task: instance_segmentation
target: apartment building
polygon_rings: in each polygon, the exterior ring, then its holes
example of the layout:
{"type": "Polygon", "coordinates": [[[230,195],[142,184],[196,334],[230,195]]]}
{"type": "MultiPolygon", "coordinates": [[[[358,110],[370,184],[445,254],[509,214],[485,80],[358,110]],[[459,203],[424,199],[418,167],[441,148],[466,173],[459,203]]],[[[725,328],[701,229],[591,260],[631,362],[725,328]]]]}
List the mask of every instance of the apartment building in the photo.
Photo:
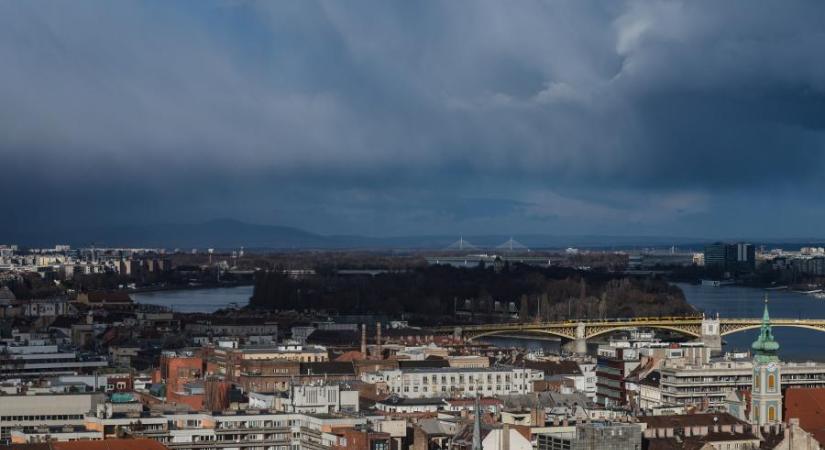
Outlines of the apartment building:
{"type": "Polygon", "coordinates": [[[0,395],[0,442],[9,443],[12,429],[31,429],[47,427],[80,426],[84,424],[84,416],[88,413],[96,410],[97,405],[105,402],[105,395],[101,393],[50,393],[30,395],[21,394],[11,395],[0,395]]]}
{"type": "Polygon", "coordinates": [[[82,425],[68,426],[67,425],[46,427],[43,426],[18,428],[12,429],[10,433],[10,442],[13,444],[23,444],[59,441],[57,442],[81,441],[103,440],[103,433],[87,429],[82,425]]]}
{"type": "Polygon", "coordinates": [[[7,341],[0,343],[0,378],[6,379],[13,378],[25,379],[64,375],[74,375],[82,373],[91,373],[101,368],[109,366],[106,357],[83,355],[65,346],[60,346],[44,340],[33,340],[35,341],[19,342],[7,341]]]}
{"type": "Polygon", "coordinates": [[[204,347],[203,352],[210,365],[214,366],[216,372],[227,377],[230,381],[237,381],[242,374],[265,375],[296,375],[297,368],[287,369],[296,365],[291,363],[327,362],[329,358],[327,349],[319,346],[291,345],[283,345],[279,346],[253,346],[237,348],[223,347],[204,347]]]}
{"type": "Polygon", "coordinates": [[[317,413],[359,412],[359,390],[352,389],[348,384],[332,384],[317,383],[304,385],[293,385],[283,392],[265,393],[249,392],[249,409],[268,409],[281,412],[300,413],[317,413]]]}
{"type": "Polygon", "coordinates": [[[367,418],[346,416],[274,413],[270,411],[249,410],[206,413],[155,413],[99,414],[86,416],[86,428],[97,430],[126,430],[136,437],[153,439],[174,450],[223,449],[251,450],[263,448],[283,450],[327,450],[340,441],[333,430],[341,428],[363,427],[367,425],[367,418]]]}
{"type": "MultiPolygon", "coordinates": [[[[717,360],[707,364],[697,365],[677,365],[665,364],[661,369],[661,399],[663,404],[680,405],[696,405],[706,402],[717,407],[723,405],[728,394],[740,390],[749,390],[752,384],[753,362],[748,359],[734,359],[732,360],[717,360]]],[[[825,363],[809,362],[800,363],[790,362],[780,362],[781,374],[781,384],[784,388],[799,387],[825,387],[825,363]]]]}
{"type": "Polygon", "coordinates": [[[440,397],[466,397],[478,394],[489,396],[519,394],[533,392],[533,382],[542,380],[544,376],[543,372],[527,368],[520,368],[505,366],[486,368],[455,368],[451,367],[402,369],[383,371],[362,376],[363,381],[375,384],[385,384],[389,392],[407,398],[440,397]]]}
{"type": "Polygon", "coordinates": [[[637,348],[619,348],[611,346],[599,346],[596,367],[596,399],[598,404],[607,407],[624,406],[628,400],[628,387],[625,381],[629,374],[640,365],[639,352],[637,348]]]}

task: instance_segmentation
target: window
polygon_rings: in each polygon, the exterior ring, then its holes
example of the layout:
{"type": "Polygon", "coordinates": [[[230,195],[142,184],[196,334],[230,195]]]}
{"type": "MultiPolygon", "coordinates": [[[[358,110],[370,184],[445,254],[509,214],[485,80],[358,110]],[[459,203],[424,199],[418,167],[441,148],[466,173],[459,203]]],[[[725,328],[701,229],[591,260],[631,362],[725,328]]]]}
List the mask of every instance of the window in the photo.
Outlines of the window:
{"type": "Polygon", "coordinates": [[[775,407],[772,406],[768,408],[768,420],[771,421],[775,421],[776,419],[776,412],[775,407]]]}
{"type": "Polygon", "coordinates": [[[776,386],[776,382],[775,375],[771,374],[768,377],[768,389],[773,390],[775,390],[776,386]]]}

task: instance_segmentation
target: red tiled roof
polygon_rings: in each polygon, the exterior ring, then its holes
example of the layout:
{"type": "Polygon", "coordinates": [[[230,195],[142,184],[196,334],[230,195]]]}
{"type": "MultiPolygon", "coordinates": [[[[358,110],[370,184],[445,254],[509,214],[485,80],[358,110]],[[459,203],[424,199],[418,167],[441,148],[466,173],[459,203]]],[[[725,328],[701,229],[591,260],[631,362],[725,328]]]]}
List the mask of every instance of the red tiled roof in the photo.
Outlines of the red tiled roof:
{"type": "Polygon", "coordinates": [[[366,360],[365,356],[359,351],[350,351],[343,353],[337,357],[336,357],[334,361],[339,362],[349,362],[359,360],[366,360]]]}
{"type": "Polygon", "coordinates": [[[149,439],[111,439],[113,440],[93,441],[86,441],[58,442],[53,444],[53,450],[169,450],[166,446],[157,441],[149,439]]]}
{"type": "Polygon", "coordinates": [[[21,444],[11,445],[9,449],[26,450],[168,450],[168,447],[154,440],[148,439],[108,439],[110,440],[88,441],[53,442],[38,444],[21,444]]]}
{"type": "Polygon", "coordinates": [[[784,414],[784,419],[798,418],[800,423],[800,427],[813,435],[820,444],[825,445],[825,388],[790,388],[785,391],[784,406],[785,411],[784,414]]]}

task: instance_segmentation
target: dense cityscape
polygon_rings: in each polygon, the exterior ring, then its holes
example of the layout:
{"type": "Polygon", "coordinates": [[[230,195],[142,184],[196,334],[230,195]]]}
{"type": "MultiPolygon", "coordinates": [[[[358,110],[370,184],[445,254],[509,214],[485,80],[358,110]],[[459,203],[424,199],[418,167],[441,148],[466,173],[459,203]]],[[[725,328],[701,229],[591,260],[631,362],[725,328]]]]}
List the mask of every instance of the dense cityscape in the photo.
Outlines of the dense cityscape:
{"type": "Polygon", "coordinates": [[[389,450],[466,448],[542,450],[570,448],[627,448],[818,448],[825,432],[825,412],[817,399],[825,399],[825,362],[780,359],[782,344],[772,333],[775,326],[799,326],[825,331],[825,320],[772,318],[770,296],[784,291],[815,301],[821,291],[821,248],[757,250],[748,243],[710,243],[694,251],[670,249],[636,251],[575,249],[545,250],[445,250],[396,254],[381,252],[251,253],[242,251],[82,248],[61,245],[44,249],[0,246],[0,319],[2,338],[0,439],[16,448],[47,443],[54,448],[73,448],[72,443],[132,441],[142,448],[289,448],[389,450]],[[765,296],[750,299],[762,312],[752,317],[720,317],[690,305],[680,288],[689,273],[698,289],[725,291],[768,279],[797,281],[749,288],[765,296]],[[722,336],[754,327],[759,332],[749,348],[729,348],[722,336]],[[210,290],[227,292],[221,303],[205,306],[196,302],[210,290]],[[163,296],[180,291],[191,304],[164,304],[163,296]]]}
{"type": "Polygon", "coordinates": [[[0,0],[0,450],[823,450],[825,444],[825,148],[825,1],[561,0],[196,0],[0,0]]]}

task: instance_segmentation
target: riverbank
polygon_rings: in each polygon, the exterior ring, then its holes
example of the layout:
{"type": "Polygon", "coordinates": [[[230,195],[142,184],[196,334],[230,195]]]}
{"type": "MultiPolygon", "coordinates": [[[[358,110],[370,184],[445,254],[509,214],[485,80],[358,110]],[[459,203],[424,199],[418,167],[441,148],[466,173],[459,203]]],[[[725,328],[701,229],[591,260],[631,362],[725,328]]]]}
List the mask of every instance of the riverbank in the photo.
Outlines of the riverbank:
{"type": "Polygon", "coordinates": [[[212,283],[208,284],[186,285],[151,286],[141,287],[127,290],[130,294],[134,293],[136,294],[141,293],[165,291],[178,291],[191,290],[214,289],[239,287],[248,286],[254,286],[254,281],[247,281],[249,282],[226,283],[212,283]]]}
{"type": "Polygon", "coordinates": [[[247,305],[253,293],[253,285],[238,285],[232,286],[208,288],[201,287],[188,289],[167,290],[159,290],[133,293],[132,297],[135,303],[142,304],[165,306],[176,312],[191,313],[211,313],[222,309],[234,307],[241,308],[247,305]]]}

